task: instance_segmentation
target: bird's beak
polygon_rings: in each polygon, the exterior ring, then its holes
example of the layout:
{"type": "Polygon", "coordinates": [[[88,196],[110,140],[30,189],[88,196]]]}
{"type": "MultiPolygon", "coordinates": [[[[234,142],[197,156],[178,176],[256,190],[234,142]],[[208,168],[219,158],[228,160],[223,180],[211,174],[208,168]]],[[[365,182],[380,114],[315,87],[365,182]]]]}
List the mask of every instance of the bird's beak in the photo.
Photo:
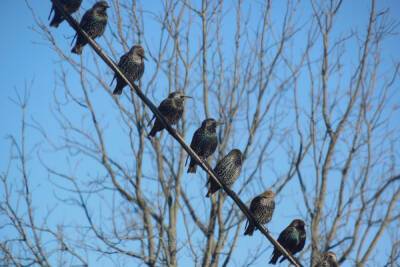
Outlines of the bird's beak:
{"type": "Polygon", "coordinates": [[[219,121],[218,122],[217,120],[216,125],[224,125],[226,123],[219,121]]]}
{"type": "Polygon", "coordinates": [[[147,57],[143,55],[143,60],[144,58],[147,62],[148,61],[147,57]]]}
{"type": "Polygon", "coordinates": [[[185,95],[182,97],[187,98],[193,98],[191,96],[187,96],[185,95]]]}
{"type": "Polygon", "coordinates": [[[106,9],[111,7],[108,5],[105,6],[106,9]]]}

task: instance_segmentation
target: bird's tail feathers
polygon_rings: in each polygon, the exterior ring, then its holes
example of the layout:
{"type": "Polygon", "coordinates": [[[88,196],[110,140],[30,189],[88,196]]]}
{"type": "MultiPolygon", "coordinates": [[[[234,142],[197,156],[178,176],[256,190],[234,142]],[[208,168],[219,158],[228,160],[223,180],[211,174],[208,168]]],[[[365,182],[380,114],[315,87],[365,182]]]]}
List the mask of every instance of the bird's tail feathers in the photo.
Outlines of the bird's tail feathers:
{"type": "Polygon", "coordinates": [[[187,172],[190,173],[196,173],[197,165],[193,164],[194,165],[190,165],[187,172]]]}
{"type": "Polygon", "coordinates": [[[254,224],[248,221],[247,221],[245,230],[244,235],[247,235],[252,236],[255,229],[255,228],[254,224]]]}
{"type": "Polygon", "coordinates": [[[121,85],[118,81],[116,85],[116,86],[113,92],[113,95],[121,95],[123,91],[123,86],[121,86],[121,85]]]}
{"type": "Polygon", "coordinates": [[[154,126],[148,135],[148,137],[155,137],[155,136],[157,132],[155,128],[154,126]]]}
{"type": "Polygon", "coordinates": [[[273,253],[273,256],[269,262],[269,264],[273,264],[274,265],[276,264],[278,259],[280,255],[279,253],[273,253]]]}
{"type": "Polygon", "coordinates": [[[72,48],[71,52],[76,54],[80,55],[82,54],[83,46],[82,46],[78,44],[77,44],[72,48]]]}
{"type": "Polygon", "coordinates": [[[62,21],[63,20],[59,18],[58,19],[55,15],[50,23],[50,26],[53,27],[57,28],[62,21]]]}
{"type": "Polygon", "coordinates": [[[212,195],[220,189],[220,187],[216,184],[211,183],[210,178],[207,183],[208,184],[210,184],[208,188],[208,192],[206,196],[207,197],[208,197],[212,195]]]}
{"type": "Polygon", "coordinates": [[[113,95],[121,95],[123,91],[122,88],[115,88],[113,92],[113,95]]]}
{"type": "Polygon", "coordinates": [[[189,164],[188,171],[186,172],[191,173],[196,173],[197,165],[195,161],[196,160],[191,159],[189,164]]]}

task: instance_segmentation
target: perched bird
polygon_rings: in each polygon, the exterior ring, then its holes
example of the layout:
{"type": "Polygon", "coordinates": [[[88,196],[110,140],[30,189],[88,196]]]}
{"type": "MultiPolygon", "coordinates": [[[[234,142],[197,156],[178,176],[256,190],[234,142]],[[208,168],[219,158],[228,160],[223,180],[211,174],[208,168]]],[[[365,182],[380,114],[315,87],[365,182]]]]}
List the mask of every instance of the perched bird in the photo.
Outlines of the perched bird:
{"type": "Polygon", "coordinates": [[[318,258],[313,266],[314,267],[339,267],[339,263],[338,265],[336,254],[333,252],[329,251],[324,253],[323,254],[318,256],[318,258]]]}
{"type": "MultiPolygon", "coordinates": [[[[263,193],[257,196],[251,201],[250,208],[251,213],[260,224],[264,224],[268,223],[271,219],[275,208],[275,200],[274,202],[275,193],[270,190],[268,190],[263,193]]],[[[249,235],[251,236],[256,229],[254,222],[250,220],[247,225],[244,235],[249,235]]]]}
{"type": "MultiPolygon", "coordinates": [[[[301,251],[304,247],[306,239],[305,222],[299,219],[294,219],[290,224],[290,225],[281,232],[278,238],[278,242],[289,252],[293,255],[301,251]]],[[[272,258],[269,263],[272,264],[276,264],[282,253],[275,247],[272,256],[272,258]]],[[[284,255],[280,262],[284,261],[286,258],[284,255]]]]}
{"type": "MultiPolygon", "coordinates": [[[[81,5],[82,1],[83,0],[60,0],[60,2],[64,9],[68,14],[72,14],[78,10],[81,5]]],[[[53,27],[57,28],[64,20],[65,19],[59,9],[57,9],[54,3],[50,12],[49,17],[49,19],[51,15],[54,11],[54,15],[50,23],[50,26],[53,27]]]]}
{"type": "MultiPolygon", "coordinates": [[[[228,187],[232,186],[237,179],[241,171],[242,164],[243,160],[243,156],[241,151],[237,149],[233,149],[224,157],[219,161],[214,169],[214,171],[222,183],[228,187]]],[[[206,197],[209,197],[220,189],[220,187],[210,176],[207,183],[209,187],[206,197]]]]}
{"type": "MultiPolygon", "coordinates": [[[[94,4],[92,8],[87,11],[83,16],[80,23],[80,27],[92,38],[94,39],[101,36],[104,32],[106,27],[108,18],[106,10],[110,7],[106,1],[99,1],[94,4]]],[[[77,37],[76,43],[74,47],[70,51],[76,54],[81,54],[84,47],[87,43],[86,39],[81,35],[77,33],[74,38],[77,37]]]]}
{"type": "MultiPolygon", "coordinates": [[[[158,109],[165,118],[170,125],[178,124],[177,123],[182,116],[184,108],[184,102],[185,98],[192,98],[189,96],[185,96],[181,91],[175,91],[177,92],[170,93],[167,98],[162,101],[158,108],[158,109]]],[[[157,117],[155,122],[149,134],[149,137],[154,137],[157,132],[161,131],[165,128],[161,121],[157,117]]],[[[152,120],[155,118],[154,116],[152,120]]]]}
{"type": "MultiPolygon", "coordinates": [[[[203,120],[201,127],[196,130],[193,136],[190,146],[203,160],[207,160],[207,158],[211,156],[215,151],[217,147],[218,143],[218,137],[217,139],[216,129],[217,125],[222,124],[211,118],[203,120]]],[[[196,173],[197,162],[192,158],[191,158],[188,169],[187,173],[196,173]]]]}
{"type": "MultiPolygon", "coordinates": [[[[142,46],[138,45],[134,45],[127,53],[121,56],[118,65],[119,68],[122,72],[130,81],[132,83],[137,80],[140,80],[144,72],[144,66],[145,52],[142,46]]],[[[114,95],[121,95],[124,87],[126,86],[126,82],[117,75],[115,74],[113,79],[111,83],[116,79],[117,80],[117,84],[113,92],[114,95]]]]}

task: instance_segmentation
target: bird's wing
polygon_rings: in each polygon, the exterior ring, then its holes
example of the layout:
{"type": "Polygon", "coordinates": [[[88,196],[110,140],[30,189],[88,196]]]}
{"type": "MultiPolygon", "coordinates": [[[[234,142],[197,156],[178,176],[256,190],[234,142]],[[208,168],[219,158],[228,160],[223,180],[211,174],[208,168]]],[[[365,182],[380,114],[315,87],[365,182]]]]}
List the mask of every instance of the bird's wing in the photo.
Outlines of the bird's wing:
{"type": "MultiPolygon", "coordinates": [[[[123,67],[126,63],[128,58],[127,54],[125,54],[121,56],[118,63],[118,66],[122,72],[123,67]]],[[[113,78],[110,84],[110,86],[117,77],[117,74],[115,73],[113,78]]]]}
{"type": "Polygon", "coordinates": [[[120,68],[127,64],[129,57],[128,59],[128,54],[123,54],[120,58],[119,60],[118,67],[120,67],[120,68]]]}
{"type": "Polygon", "coordinates": [[[218,161],[214,169],[214,170],[218,175],[222,174],[221,171],[222,173],[222,168],[224,164],[225,158],[222,158],[222,159],[218,161]]]}
{"type": "Polygon", "coordinates": [[[260,203],[261,197],[259,196],[257,196],[253,198],[250,204],[250,210],[253,211],[259,206],[259,201],[260,203]]]}
{"type": "Polygon", "coordinates": [[[235,172],[238,170],[233,169],[234,167],[231,158],[230,154],[229,156],[226,156],[219,161],[214,169],[214,170],[223,183],[227,183],[227,179],[233,181],[237,178],[235,172]]]}
{"type": "MultiPolygon", "coordinates": [[[[215,168],[215,169],[219,169],[225,165],[226,165],[226,163],[232,162],[233,156],[234,158],[233,154],[228,154],[226,155],[220,160],[218,162],[215,168]]],[[[230,163],[229,165],[231,165],[230,163]]]]}
{"type": "MultiPolygon", "coordinates": [[[[191,148],[194,149],[196,148],[196,144],[199,144],[201,142],[201,138],[200,129],[197,129],[194,134],[190,145],[191,148]]],[[[196,152],[197,154],[197,151],[196,152]]]]}
{"type": "Polygon", "coordinates": [[[285,228],[285,230],[281,232],[281,233],[278,238],[278,242],[281,244],[285,244],[287,246],[285,247],[290,247],[296,244],[296,240],[291,237],[297,233],[295,233],[296,229],[295,228],[290,226],[290,227],[285,228]]]}
{"type": "MultiPolygon", "coordinates": [[[[196,149],[196,148],[195,144],[198,143],[199,139],[199,129],[197,129],[194,134],[192,138],[191,145],[190,143],[190,148],[196,152],[197,153],[198,153],[196,149]]],[[[185,163],[185,167],[187,164],[187,162],[190,157],[190,155],[188,153],[185,163]]]]}
{"type": "Polygon", "coordinates": [[[271,200],[267,201],[266,209],[267,208],[269,210],[274,210],[275,208],[275,201],[274,201],[270,199],[271,200]]]}
{"type": "Polygon", "coordinates": [[[158,108],[158,109],[164,116],[170,112],[171,108],[171,100],[169,99],[164,99],[160,104],[158,108]]]}
{"type": "MultiPolygon", "coordinates": [[[[89,10],[85,12],[79,24],[80,27],[87,33],[89,32],[87,32],[90,28],[91,23],[92,9],[89,9],[89,10]]],[[[71,45],[77,37],[78,36],[78,32],[77,31],[72,40],[71,45]]]]}
{"type": "Polygon", "coordinates": [[[80,27],[87,32],[91,27],[92,21],[93,20],[92,15],[92,11],[90,8],[83,16],[80,22],[80,27]]]}
{"type": "MultiPolygon", "coordinates": [[[[157,109],[161,112],[161,114],[165,116],[164,114],[167,114],[169,110],[168,105],[169,107],[169,101],[171,100],[167,99],[164,99],[160,104],[157,109]]],[[[149,126],[153,120],[157,118],[154,114],[152,118],[148,123],[149,126]]]]}

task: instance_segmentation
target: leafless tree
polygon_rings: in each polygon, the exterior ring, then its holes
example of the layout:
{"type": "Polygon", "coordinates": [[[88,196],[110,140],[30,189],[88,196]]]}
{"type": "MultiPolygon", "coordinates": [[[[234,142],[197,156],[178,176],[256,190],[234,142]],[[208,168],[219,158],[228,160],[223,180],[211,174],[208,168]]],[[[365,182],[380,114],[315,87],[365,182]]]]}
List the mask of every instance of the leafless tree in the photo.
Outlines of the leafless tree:
{"type": "MultiPolygon", "coordinates": [[[[240,148],[245,156],[244,169],[233,189],[246,202],[269,186],[277,193],[277,209],[273,221],[282,223],[272,232],[276,235],[286,226],[280,216],[288,203],[297,203],[298,216],[306,220],[308,227],[306,247],[299,257],[304,266],[310,266],[319,253],[330,250],[337,254],[339,262],[351,266],[373,266],[377,263],[395,267],[400,255],[398,231],[400,212],[399,126],[394,123],[399,111],[393,98],[397,96],[399,62],[384,53],[386,41],[396,35],[397,25],[388,9],[381,8],[372,0],[361,24],[350,28],[344,27],[342,11],[347,3],[338,0],[301,2],[243,1],[202,0],[197,3],[185,0],[159,1],[157,8],[148,9],[145,1],[113,0],[109,12],[109,25],[99,44],[115,61],[135,43],[143,44],[149,59],[144,77],[138,86],[157,104],[171,91],[180,90],[195,98],[187,106],[178,131],[189,142],[193,132],[205,117],[213,117],[226,123],[218,131],[219,145],[210,165],[234,147],[240,148]],[[392,250],[383,252],[377,248],[383,241],[392,250]]],[[[185,162],[187,154],[166,132],[152,140],[146,138],[152,113],[133,92],[126,89],[122,98],[114,97],[109,84],[113,74],[88,46],[81,57],[73,56],[68,49],[69,40],[55,30],[49,29],[44,18],[39,16],[33,2],[26,2],[32,12],[34,29],[60,59],[53,67],[56,74],[51,114],[59,126],[55,135],[45,122],[26,118],[27,95],[18,94],[15,102],[22,110],[21,131],[10,135],[9,165],[1,174],[0,226],[5,235],[1,234],[0,256],[5,265],[25,266],[30,265],[94,265],[99,261],[107,265],[125,266],[131,264],[158,266],[194,265],[199,266],[244,266],[268,262],[271,244],[262,238],[250,243],[243,235],[245,218],[237,206],[222,193],[209,200],[204,198],[206,177],[200,169],[196,175],[186,175],[185,162]],[[29,164],[39,164],[48,178],[42,181],[53,188],[54,202],[49,206],[35,199],[29,164]],[[40,134],[42,146],[30,145],[28,131],[40,134]],[[67,221],[57,220],[57,214],[64,208],[76,216],[67,221]],[[247,257],[239,257],[238,247],[247,251],[247,257]],[[52,161],[56,157],[66,163],[62,167],[52,161]]]]}

